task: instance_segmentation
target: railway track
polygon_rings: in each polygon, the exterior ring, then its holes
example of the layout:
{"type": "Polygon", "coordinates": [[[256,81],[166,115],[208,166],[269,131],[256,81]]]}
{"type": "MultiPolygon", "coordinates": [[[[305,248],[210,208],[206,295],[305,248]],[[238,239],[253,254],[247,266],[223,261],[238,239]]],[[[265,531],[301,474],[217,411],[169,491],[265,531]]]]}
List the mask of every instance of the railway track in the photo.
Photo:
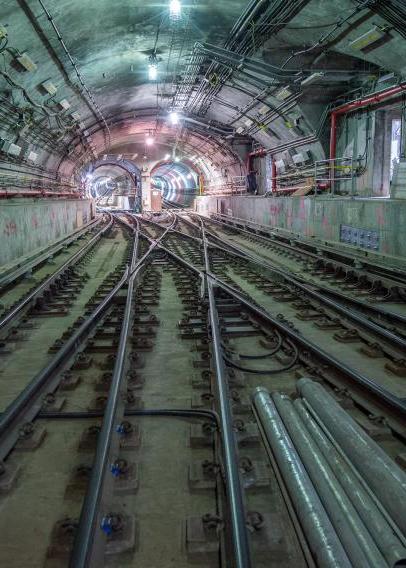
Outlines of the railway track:
{"type": "Polygon", "coordinates": [[[365,257],[354,255],[326,247],[312,245],[302,241],[282,239],[277,233],[271,231],[267,235],[233,226],[232,221],[226,222],[223,216],[212,219],[204,218],[204,222],[212,236],[237,247],[241,246],[260,260],[270,262],[274,267],[288,271],[294,276],[308,283],[334,298],[345,300],[355,306],[361,307],[372,303],[384,311],[393,312],[394,317],[405,320],[406,312],[405,302],[406,294],[406,273],[403,269],[376,264],[365,257]]]}
{"type": "Polygon", "coordinates": [[[362,352],[371,347],[372,330],[358,327],[357,343],[333,339],[334,333],[346,332],[349,320],[340,316],[340,327],[317,327],[315,322],[337,320],[337,314],[325,306],[322,314],[298,289],[286,290],[275,272],[258,268],[258,263],[214,239],[203,223],[185,224],[174,211],[158,217],[144,218],[122,214],[113,218],[115,239],[122,244],[122,256],[113,273],[105,270],[86,306],[78,304],[78,321],[54,329],[55,351],[28,385],[20,384],[14,397],[0,417],[0,440],[3,559],[8,566],[86,567],[188,566],[255,568],[283,566],[392,566],[405,560],[404,510],[405,408],[401,395],[402,377],[386,367],[399,346],[382,337],[384,326],[376,330],[384,352],[377,357],[362,352]],[[343,422],[343,431],[365,437],[370,460],[345,443],[322,413],[325,400],[343,422]],[[374,476],[386,476],[381,488],[370,481],[374,476]],[[336,340],[337,349],[324,349],[336,340]]]}

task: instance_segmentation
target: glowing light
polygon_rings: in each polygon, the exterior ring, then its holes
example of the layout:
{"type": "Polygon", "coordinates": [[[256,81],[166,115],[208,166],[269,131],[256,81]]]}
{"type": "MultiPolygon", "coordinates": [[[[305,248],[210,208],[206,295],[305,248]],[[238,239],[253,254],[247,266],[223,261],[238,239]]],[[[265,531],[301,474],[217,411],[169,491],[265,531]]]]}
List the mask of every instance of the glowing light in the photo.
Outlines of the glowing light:
{"type": "Polygon", "coordinates": [[[169,116],[171,124],[173,125],[177,125],[179,122],[179,116],[177,112],[173,111],[172,111],[169,116]]]}
{"type": "Polygon", "coordinates": [[[170,158],[170,154],[166,154],[164,158],[164,160],[169,160],[170,158]]]}
{"type": "Polygon", "coordinates": [[[180,162],[180,157],[176,156],[174,159],[175,162],[180,162]]]}
{"type": "Polygon", "coordinates": [[[169,7],[169,13],[171,18],[173,19],[177,19],[180,17],[181,13],[181,2],[178,0],[170,0],[169,7]]]}
{"type": "Polygon", "coordinates": [[[147,146],[152,146],[154,143],[154,138],[150,136],[147,136],[146,140],[145,141],[147,146]]]}
{"type": "Polygon", "coordinates": [[[188,173],[186,177],[188,178],[186,179],[192,179],[193,177],[191,173],[190,173],[189,174],[188,173]]]}
{"type": "Polygon", "coordinates": [[[148,67],[148,74],[149,80],[153,81],[157,79],[157,65],[153,63],[150,63],[148,67]]]}

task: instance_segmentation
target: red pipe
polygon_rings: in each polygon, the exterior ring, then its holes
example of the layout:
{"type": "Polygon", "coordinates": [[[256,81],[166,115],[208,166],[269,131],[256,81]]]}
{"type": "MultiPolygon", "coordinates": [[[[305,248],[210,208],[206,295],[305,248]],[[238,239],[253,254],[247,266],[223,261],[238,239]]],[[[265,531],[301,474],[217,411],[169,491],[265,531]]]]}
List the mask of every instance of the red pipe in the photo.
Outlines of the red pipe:
{"type": "Polygon", "coordinates": [[[252,161],[254,157],[262,157],[266,156],[266,151],[265,149],[261,149],[249,153],[247,157],[247,167],[246,165],[247,170],[247,174],[249,174],[252,170],[252,161]]]}
{"type": "Polygon", "coordinates": [[[272,180],[271,187],[272,193],[275,193],[277,190],[277,175],[276,162],[273,156],[272,157],[271,174],[272,180]]]}
{"type": "Polygon", "coordinates": [[[346,104],[332,111],[331,116],[330,141],[330,159],[334,160],[336,156],[337,134],[337,117],[370,105],[376,104],[402,92],[406,91],[406,81],[396,86],[391,87],[385,90],[371,94],[362,99],[359,99],[346,104]]]}
{"type": "Polygon", "coordinates": [[[43,197],[41,198],[50,197],[62,197],[78,199],[84,197],[79,193],[63,192],[41,191],[27,191],[23,192],[15,191],[3,190],[5,191],[0,191],[0,199],[5,199],[15,197],[43,197]]]}

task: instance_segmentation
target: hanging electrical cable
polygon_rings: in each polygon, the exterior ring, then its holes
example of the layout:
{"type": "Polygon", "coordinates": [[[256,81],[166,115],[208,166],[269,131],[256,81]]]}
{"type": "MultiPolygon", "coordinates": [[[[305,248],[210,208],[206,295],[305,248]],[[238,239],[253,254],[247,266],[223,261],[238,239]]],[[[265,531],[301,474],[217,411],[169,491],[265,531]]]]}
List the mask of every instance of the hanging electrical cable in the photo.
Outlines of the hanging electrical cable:
{"type": "Polygon", "coordinates": [[[106,147],[109,148],[111,144],[111,132],[104,116],[93,95],[87,86],[81,73],[77,65],[72,57],[60,32],[52,16],[42,0],[38,0],[58,39],[74,70],[79,81],[86,93],[94,108],[96,113],[99,117],[103,124],[106,136],[106,147]]]}

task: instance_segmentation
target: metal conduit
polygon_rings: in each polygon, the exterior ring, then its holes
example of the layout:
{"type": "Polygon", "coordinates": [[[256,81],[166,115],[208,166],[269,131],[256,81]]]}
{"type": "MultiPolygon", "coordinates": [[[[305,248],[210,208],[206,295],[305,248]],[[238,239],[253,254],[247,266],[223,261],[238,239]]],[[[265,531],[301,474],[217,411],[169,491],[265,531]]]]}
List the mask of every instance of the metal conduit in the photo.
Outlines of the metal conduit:
{"type": "Polygon", "coordinates": [[[396,566],[406,562],[406,550],[405,543],[398,538],[390,521],[379,506],[360,476],[351,464],[326,435],[309,412],[303,400],[299,398],[292,402],[298,415],[306,426],[308,431],[339,480],[341,485],[347,494],[386,560],[389,566],[396,566]]]}
{"type": "Polygon", "coordinates": [[[387,563],[377,547],[368,530],[359,516],[351,501],[343,489],[339,480],[321,452],[298,415],[289,397],[278,393],[273,393],[272,398],[278,412],[315,488],[353,566],[359,568],[366,567],[373,568],[377,566],[384,567],[387,563]]]}
{"type": "Polygon", "coordinates": [[[300,521],[313,555],[317,560],[318,568],[351,568],[352,565],[338,537],[319,498],[311,480],[298,454],[295,449],[275,406],[266,389],[259,387],[253,392],[253,403],[267,441],[271,449],[292,499],[293,506],[300,521]]]}
{"type": "Polygon", "coordinates": [[[297,386],[299,392],[315,411],[331,434],[369,485],[398,526],[401,531],[406,535],[406,474],[364,431],[338,404],[321,386],[307,378],[303,378],[298,381],[297,386]]]}

